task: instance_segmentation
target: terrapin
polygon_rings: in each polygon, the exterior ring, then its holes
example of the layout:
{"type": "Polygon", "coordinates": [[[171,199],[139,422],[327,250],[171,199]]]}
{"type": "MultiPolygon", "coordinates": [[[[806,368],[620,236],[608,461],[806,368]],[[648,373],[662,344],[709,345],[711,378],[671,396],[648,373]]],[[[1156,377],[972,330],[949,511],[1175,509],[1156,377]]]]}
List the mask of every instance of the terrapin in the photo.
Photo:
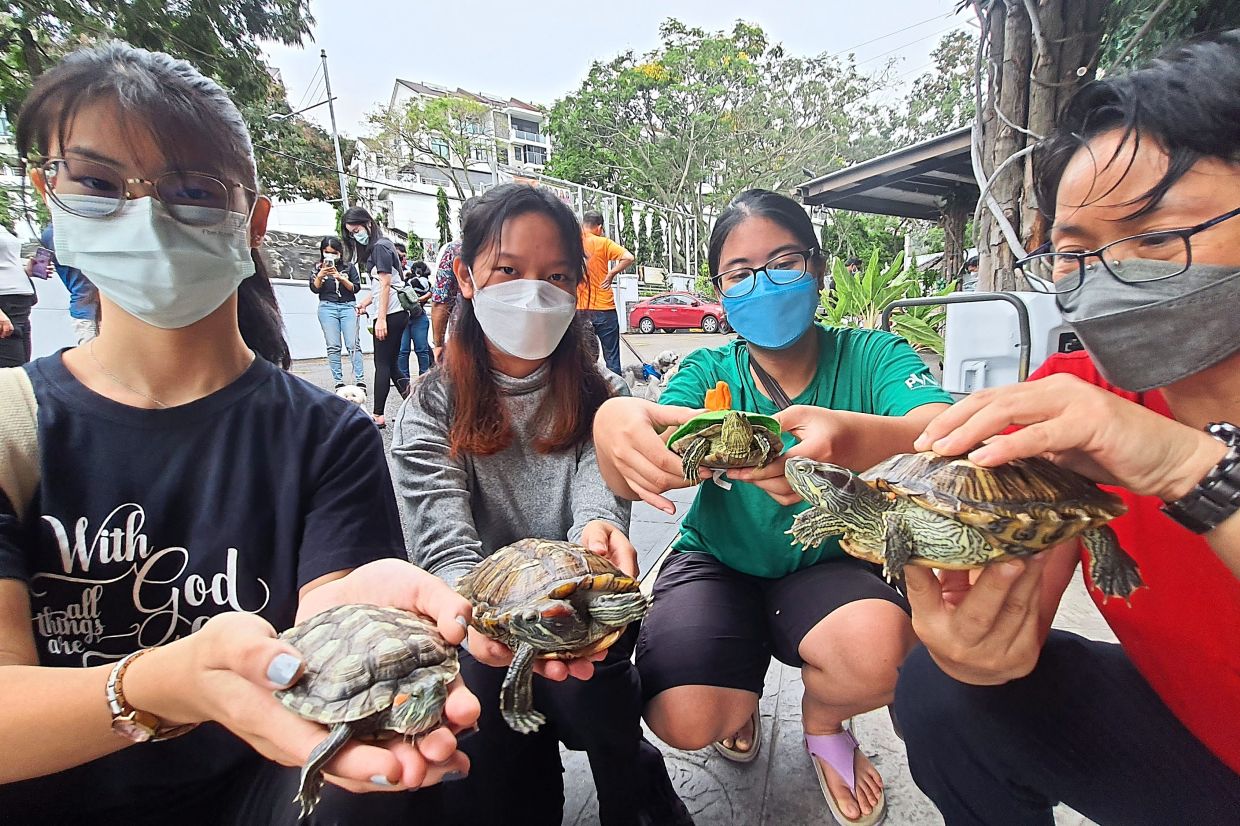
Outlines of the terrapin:
{"type": "Polygon", "coordinates": [[[698,483],[698,468],[703,467],[717,469],[763,467],[782,452],[781,429],[777,421],[769,416],[732,410],[713,410],[694,417],[679,428],[668,441],[669,448],[681,457],[685,480],[698,483]]]}
{"type": "Polygon", "coordinates": [[[322,789],[322,767],[351,739],[379,739],[399,735],[412,737],[440,726],[449,683],[459,674],[456,647],[447,644],[430,621],[402,610],[357,604],[337,606],[318,614],[282,633],[279,637],[296,647],[304,658],[305,672],[297,683],[274,694],[285,707],[304,718],[331,727],[330,735],[314,749],[302,770],[297,798],[303,819],[313,811],[322,789]]]}
{"type": "Polygon", "coordinates": [[[534,659],[566,659],[585,656],[607,649],[618,639],[627,625],[644,617],[648,604],[636,581],[611,564],[606,558],[566,541],[523,539],[494,552],[460,580],[457,590],[473,604],[473,628],[513,649],[515,655],[502,683],[500,705],[503,718],[513,730],[523,733],[538,731],[546,717],[532,708],[532,682],[534,659]]]}
{"type": "Polygon", "coordinates": [[[893,456],[859,476],[848,469],[803,458],[788,460],[785,473],[794,491],[814,506],[796,515],[789,535],[809,549],[829,536],[842,534],[841,545],[852,556],[883,564],[887,578],[898,578],[906,564],[948,569],[976,568],[988,563],[1033,554],[1079,536],[1090,556],[1091,578],[1106,598],[1117,596],[1126,599],[1143,584],[1135,561],[1121,548],[1114,532],[1106,523],[1127,511],[1122,502],[1084,477],[1040,457],[1018,460],[993,468],[982,468],[961,457],[946,457],[926,452],[893,456]]]}

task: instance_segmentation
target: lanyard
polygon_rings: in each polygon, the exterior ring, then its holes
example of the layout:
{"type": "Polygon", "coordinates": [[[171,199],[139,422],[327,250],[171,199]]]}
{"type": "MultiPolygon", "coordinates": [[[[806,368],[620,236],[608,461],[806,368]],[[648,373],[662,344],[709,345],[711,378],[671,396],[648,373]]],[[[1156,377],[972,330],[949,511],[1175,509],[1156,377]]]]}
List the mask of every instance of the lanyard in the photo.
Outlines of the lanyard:
{"type": "Polygon", "coordinates": [[[785,409],[792,404],[791,400],[776,380],[755,360],[750,352],[750,364],[770,399],[774,402],[779,410],[785,409]]]}

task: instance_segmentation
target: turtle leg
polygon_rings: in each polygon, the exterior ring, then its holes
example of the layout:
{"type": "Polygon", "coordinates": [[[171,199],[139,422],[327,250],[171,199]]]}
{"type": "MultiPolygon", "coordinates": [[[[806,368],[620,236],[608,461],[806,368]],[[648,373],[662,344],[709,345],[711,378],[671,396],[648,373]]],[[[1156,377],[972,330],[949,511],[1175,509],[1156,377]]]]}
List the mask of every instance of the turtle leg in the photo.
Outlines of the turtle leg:
{"type": "Polygon", "coordinates": [[[886,530],[883,574],[889,582],[902,579],[904,567],[916,550],[914,537],[900,512],[888,512],[884,517],[886,530]]]}
{"type": "Polygon", "coordinates": [[[824,508],[818,507],[811,507],[795,515],[791,528],[784,533],[793,537],[793,544],[801,544],[805,551],[816,547],[832,535],[842,535],[845,531],[845,526],[838,516],[824,508]]]}
{"type": "Polygon", "coordinates": [[[1120,547],[1116,533],[1108,526],[1104,526],[1081,533],[1081,540],[1089,555],[1091,580],[1104,596],[1104,602],[1111,597],[1120,597],[1127,602],[1131,594],[1144,584],[1136,562],[1120,547]]]}
{"type": "Polygon", "coordinates": [[[772,447],[772,441],[768,431],[764,427],[755,426],[752,435],[752,439],[757,445],[760,451],[759,463],[755,466],[760,469],[768,464],[773,454],[772,447]]]}
{"type": "Polygon", "coordinates": [[[293,801],[300,804],[300,818],[305,819],[312,813],[319,799],[323,783],[322,769],[330,759],[353,737],[353,726],[349,723],[339,723],[332,726],[328,737],[313,749],[301,771],[298,793],[293,801]]]}
{"type": "Polygon", "coordinates": [[[501,687],[500,697],[501,713],[506,723],[515,731],[525,734],[536,732],[546,720],[545,716],[532,708],[532,690],[533,668],[536,653],[532,646],[522,642],[517,648],[501,687]]]}
{"type": "Polygon", "coordinates": [[[684,473],[684,478],[691,483],[699,483],[698,472],[701,462],[709,452],[710,444],[707,439],[697,438],[689,445],[682,456],[682,466],[684,473]]]}
{"type": "Polygon", "coordinates": [[[609,627],[621,627],[642,618],[646,613],[648,606],[645,596],[637,591],[622,593],[604,594],[593,597],[589,604],[589,614],[593,621],[609,627]]]}

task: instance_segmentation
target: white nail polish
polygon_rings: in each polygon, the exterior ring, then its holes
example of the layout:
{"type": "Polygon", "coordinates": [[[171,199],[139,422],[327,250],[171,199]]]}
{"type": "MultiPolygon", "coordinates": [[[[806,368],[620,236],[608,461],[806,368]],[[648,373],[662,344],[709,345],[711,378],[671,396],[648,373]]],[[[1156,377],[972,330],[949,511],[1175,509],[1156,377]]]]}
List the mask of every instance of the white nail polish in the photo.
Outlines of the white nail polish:
{"type": "Polygon", "coordinates": [[[393,785],[384,775],[375,775],[370,778],[371,783],[378,786],[389,787],[393,785]]]}
{"type": "Polygon", "coordinates": [[[266,672],[267,677],[274,685],[285,686],[290,685],[301,665],[301,661],[296,657],[287,653],[281,653],[272,660],[266,672]]]}

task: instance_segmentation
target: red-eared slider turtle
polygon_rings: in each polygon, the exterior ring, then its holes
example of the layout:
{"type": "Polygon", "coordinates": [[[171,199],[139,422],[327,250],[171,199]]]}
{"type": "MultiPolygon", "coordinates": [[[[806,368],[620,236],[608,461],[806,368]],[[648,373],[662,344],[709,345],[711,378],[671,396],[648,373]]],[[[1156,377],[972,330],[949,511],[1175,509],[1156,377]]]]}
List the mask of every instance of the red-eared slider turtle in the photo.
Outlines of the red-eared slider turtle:
{"type": "Polygon", "coordinates": [[[669,448],[681,456],[685,480],[698,483],[698,469],[702,467],[716,469],[762,467],[779,455],[782,450],[781,429],[779,423],[769,416],[732,410],[712,410],[694,417],[679,428],[668,441],[669,448]]]}
{"type": "Polygon", "coordinates": [[[566,541],[524,539],[496,551],[460,580],[457,590],[473,604],[473,625],[479,632],[512,648],[515,656],[502,684],[500,702],[502,715],[511,728],[522,733],[535,732],[546,719],[532,708],[532,680],[534,659],[566,659],[598,653],[614,643],[628,624],[644,617],[648,605],[636,582],[600,555],[566,541]]]}
{"type": "Polygon", "coordinates": [[[446,643],[431,621],[399,609],[357,604],[339,606],[320,613],[282,633],[280,637],[297,648],[304,658],[305,672],[297,683],[274,694],[285,707],[304,718],[331,727],[330,735],[314,749],[302,770],[298,796],[303,819],[315,808],[323,784],[322,767],[351,739],[378,739],[400,735],[412,737],[440,726],[449,685],[459,672],[456,648],[446,643]]]}
{"type": "Polygon", "coordinates": [[[1123,502],[1082,476],[1042,458],[1021,459],[993,468],[982,468],[961,457],[947,457],[927,452],[895,455],[859,476],[846,468],[802,458],[788,460],[785,472],[792,489],[814,506],[795,516],[790,532],[796,542],[812,548],[831,535],[842,535],[841,545],[850,555],[882,564],[889,579],[899,577],[906,563],[945,569],[967,569],[1010,558],[1031,555],[1078,536],[1091,556],[1091,579],[1106,597],[1118,596],[1126,600],[1142,582],[1136,563],[1123,551],[1113,530],[1105,523],[1127,512],[1123,502]]]}

